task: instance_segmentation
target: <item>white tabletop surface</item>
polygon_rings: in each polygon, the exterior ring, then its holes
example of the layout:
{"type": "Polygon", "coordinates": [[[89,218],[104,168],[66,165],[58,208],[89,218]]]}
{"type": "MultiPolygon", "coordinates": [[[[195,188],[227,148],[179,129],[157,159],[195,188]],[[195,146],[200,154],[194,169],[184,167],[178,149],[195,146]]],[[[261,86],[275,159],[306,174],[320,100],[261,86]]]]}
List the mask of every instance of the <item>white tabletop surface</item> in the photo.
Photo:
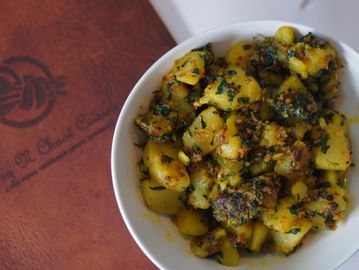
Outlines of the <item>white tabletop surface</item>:
{"type": "MultiPolygon", "coordinates": [[[[287,21],[304,24],[313,27],[318,31],[326,34],[344,42],[359,52],[359,36],[356,31],[359,25],[359,0],[353,0],[249,0],[149,0],[178,44],[179,43],[194,35],[216,27],[242,21],[271,19],[287,21]]],[[[357,252],[336,270],[348,270],[359,269],[359,252],[357,252]]]]}

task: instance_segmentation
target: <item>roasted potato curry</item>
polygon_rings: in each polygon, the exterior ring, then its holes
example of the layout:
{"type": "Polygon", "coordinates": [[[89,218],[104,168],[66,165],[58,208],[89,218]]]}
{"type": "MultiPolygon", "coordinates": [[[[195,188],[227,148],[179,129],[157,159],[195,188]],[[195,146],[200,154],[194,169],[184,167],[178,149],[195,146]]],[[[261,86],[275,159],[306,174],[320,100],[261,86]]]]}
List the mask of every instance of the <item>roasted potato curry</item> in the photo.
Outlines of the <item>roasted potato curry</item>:
{"type": "Polygon", "coordinates": [[[146,133],[147,139],[139,166],[141,170],[141,186],[145,202],[150,209],[158,213],[170,215],[180,233],[191,239],[191,249],[196,256],[215,258],[219,263],[230,266],[239,265],[240,256],[250,253],[278,252],[288,255],[296,251],[309,231],[334,230],[339,222],[344,219],[350,196],[346,190],[347,172],[351,164],[351,150],[346,116],[332,108],[339,93],[339,75],[342,65],[333,46],[326,41],[310,33],[300,37],[292,27],[282,25],[272,37],[257,36],[250,40],[242,40],[232,46],[225,57],[215,57],[210,44],[200,48],[194,49],[175,61],[173,68],[164,76],[160,89],[155,92],[148,111],[139,114],[135,120],[136,125],[146,133]]]}

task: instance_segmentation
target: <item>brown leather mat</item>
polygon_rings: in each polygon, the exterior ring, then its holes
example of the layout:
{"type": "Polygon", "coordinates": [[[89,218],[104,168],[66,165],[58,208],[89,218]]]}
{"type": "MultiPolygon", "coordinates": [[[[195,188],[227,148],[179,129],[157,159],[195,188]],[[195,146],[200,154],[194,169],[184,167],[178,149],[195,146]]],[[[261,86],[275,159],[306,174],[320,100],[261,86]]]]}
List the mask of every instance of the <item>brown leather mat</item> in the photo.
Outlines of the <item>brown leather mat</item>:
{"type": "Polygon", "coordinates": [[[110,169],[110,152],[114,125],[122,105],[134,84],[148,67],[161,55],[176,44],[173,40],[147,1],[135,0],[79,0],[73,1],[1,0],[0,5],[0,126],[1,130],[0,149],[0,269],[155,269],[132,240],[120,216],[112,189],[110,169]]]}

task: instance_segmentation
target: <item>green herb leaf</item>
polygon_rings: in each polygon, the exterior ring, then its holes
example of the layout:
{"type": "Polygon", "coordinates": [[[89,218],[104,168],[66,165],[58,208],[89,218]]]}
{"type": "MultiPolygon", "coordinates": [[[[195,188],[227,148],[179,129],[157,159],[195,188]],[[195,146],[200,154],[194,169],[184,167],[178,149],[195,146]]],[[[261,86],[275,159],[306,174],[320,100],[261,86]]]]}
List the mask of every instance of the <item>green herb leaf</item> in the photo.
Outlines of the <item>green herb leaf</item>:
{"type": "Polygon", "coordinates": [[[298,213],[299,208],[300,210],[301,204],[302,203],[298,203],[294,204],[290,207],[287,209],[289,210],[291,214],[297,215],[298,213]]]}
{"type": "Polygon", "coordinates": [[[200,75],[199,74],[199,70],[200,69],[196,68],[192,70],[191,74],[194,76],[200,75]]]}
{"type": "Polygon", "coordinates": [[[249,98],[247,97],[240,97],[239,99],[238,97],[238,102],[241,104],[248,104],[249,100],[249,98]]]}
{"type": "Polygon", "coordinates": [[[238,73],[234,70],[228,70],[227,73],[230,77],[235,75],[238,73]]]}
{"type": "Polygon", "coordinates": [[[156,191],[164,190],[167,189],[163,186],[155,186],[151,187],[150,185],[150,189],[156,191]]]}
{"type": "Polygon", "coordinates": [[[227,91],[228,98],[230,102],[232,102],[234,98],[237,93],[237,90],[233,87],[229,87],[227,91]]]}
{"type": "Polygon", "coordinates": [[[195,146],[192,147],[192,151],[196,154],[202,154],[202,151],[200,147],[195,145],[195,146]]]}
{"type": "Polygon", "coordinates": [[[161,116],[166,117],[170,114],[171,110],[170,106],[166,104],[158,104],[160,105],[156,105],[154,109],[154,113],[161,116]]]}
{"type": "Polygon", "coordinates": [[[202,129],[206,128],[207,125],[205,121],[204,121],[202,116],[200,116],[200,120],[202,129]]]}
{"type": "Polygon", "coordinates": [[[296,56],[296,52],[292,50],[288,50],[287,55],[287,60],[288,60],[293,57],[296,56]]]}
{"type": "Polygon", "coordinates": [[[294,228],[290,230],[286,233],[289,234],[296,234],[300,232],[302,230],[299,228],[294,228]]]}
{"type": "Polygon", "coordinates": [[[162,163],[170,163],[175,159],[173,158],[172,158],[166,155],[162,155],[161,160],[162,163]]]}
{"type": "Polygon", "coordinates": [[[227,84],[226,80],[222,79],[217,89],[215,94],[223,94],[226,90],[226,84],[227,84]]]}
{"type": "Polygon", "coordinates": [[[320,149],[322,153],[323,151],[324,155],[330,147],[328,144],[328,141],[330,137],[328,133],[325,133],[322,137],[320,143],[320,149]]]}
{"type": "Polygon", "coordinates": [[[252,48],[252,45],[248,44],[245,44],[241,47],[245,50],[250,50],[248,49],[252,48]]]}

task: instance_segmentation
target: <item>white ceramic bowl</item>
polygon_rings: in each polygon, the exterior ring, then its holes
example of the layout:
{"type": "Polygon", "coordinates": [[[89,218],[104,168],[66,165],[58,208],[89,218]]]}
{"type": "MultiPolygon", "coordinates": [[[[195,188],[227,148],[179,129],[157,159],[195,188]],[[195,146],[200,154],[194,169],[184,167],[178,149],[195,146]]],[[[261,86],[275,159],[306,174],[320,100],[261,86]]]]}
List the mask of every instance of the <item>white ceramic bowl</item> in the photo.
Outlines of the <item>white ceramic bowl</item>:
{"type": "MultiPolygon", "coordinates": [[[[328,40],[334,45],[345,64],[342,73],[341,95],[336,108],[351,117],[359,115],[357,104],[359,97],[359,55],[348,46],[321,34],[309,27],[281,21],[253,21],[225,26],[192,38],[180,44],[165,54],[150,67],[137,83],[128,97],[123,107],[117,123],[114,135],[112,149],[112,169],[113,185],[118,205],[128,229],[139,246],[155,265],[162,269],[195,269],[200,270],[229,269],[212,260],[201,259],[191,255],[189,241],[178,234],[177,230],[168,217],[164,216],[158,216],[145,207],[139,184],[139,174],[136,164],[140,160],[141,152],[134,144],[143,140],[144,136],[134,124],[134,118],[138,113],[141,105],[147,105],[152,96],[152,91],[159,88],[162,76],[167,73],[173,64],[174,60],[192,49],[211,42],[216,55],[224,55],[231,45],[241,39],[250,38],[258,34],[267,35],[273,35],[278,27],[285,25],[292,25],[302,35],[310,31],[328,40]]],[[[353,205],[349,217],[339,225],[335,232],[321,232],[306,238],[302,247],[289,257],[268,255],[257,258],[242,258],[240,269],[281,269],[301,270],[334,269],[351,256],[359,247],[359,209],[356,205],[359,198],[359,174],[358,167],[353,167],[351,171],[348,188],[353,198],[353,205]]],[[[359,137],[354,135],[359,133],[359,125],[353,124],[351,128],[352,147],[354,152],[353,161],[358,165],[358,153],[359,137]]]]}

